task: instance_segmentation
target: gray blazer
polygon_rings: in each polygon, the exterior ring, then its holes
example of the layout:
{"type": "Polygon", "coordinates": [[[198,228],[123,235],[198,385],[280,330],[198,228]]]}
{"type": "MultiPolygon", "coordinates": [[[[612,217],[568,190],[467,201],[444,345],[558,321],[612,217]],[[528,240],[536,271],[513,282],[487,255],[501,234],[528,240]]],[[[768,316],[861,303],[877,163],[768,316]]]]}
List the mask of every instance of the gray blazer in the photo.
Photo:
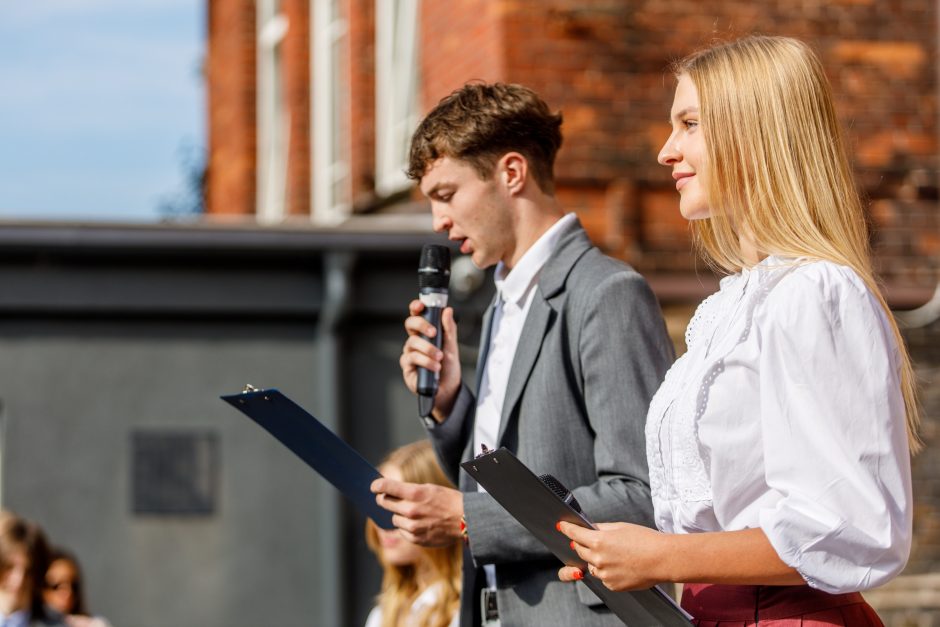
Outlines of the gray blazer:
{"type": "MultiPolygon", "coordinates": [[[[551,257],[543,268],[512,364],[496,446],[506,446],[537,474],[551,473],[572,491],[591,521],[628,521],[653,526],[644,435],[644,426],[649,403],[675,356],[657,301],[643,278],[627,265],[606,256],[593,246],[577,221],[564,231],[551,257]]],[[[479,587],[485,582],[480,565],[496,564],[499,612],[502,627],[561,625],[622,625],[583,583],[567,584],[556,579],[560,562],[488,495],[477,491],[475,483],[458,465],[480,451],[471,451],[476,400],[472,392],[464,385],[447,420],[428,431],[445,472],[463,492],[472,564],[465,564],[461,610],[461,627],[479,625],[479,587]]],[[[486,314],[477,384],[485,362],[490,319],[486,314]]]]}

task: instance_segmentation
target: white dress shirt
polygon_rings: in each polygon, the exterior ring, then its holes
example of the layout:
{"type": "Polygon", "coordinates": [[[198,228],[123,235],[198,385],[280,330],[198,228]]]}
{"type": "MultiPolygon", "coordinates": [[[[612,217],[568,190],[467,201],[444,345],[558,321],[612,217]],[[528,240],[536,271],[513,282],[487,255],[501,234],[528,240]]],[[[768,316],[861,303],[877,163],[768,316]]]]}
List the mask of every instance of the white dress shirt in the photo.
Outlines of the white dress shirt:
{"type": "Polygon", "coordinates": [[[540,271],[550,257],[561,234],[567,225],[576,219],[575,213],[569,213],[559,220],[542,235],[523,255],[512,270],[508,271],[502,262],[498,263],[495,273],[495,282],[498,298],[491,321],[489,346],[478,393],[474,424],[474,454],[479,454],[481,443],[492,449],[496,446],[504,399],[512,364],[516,350],[535,291],[540,271]]]}
{"type": "Polygon", "coordinates": [[[656,524],[662,531],[674,533],[762,528],[781,559],[799,572],[810,586],[832,593],[862,590],[882,584],[898,573],[907,561],[911,544],[912,502],[909,453],[897,345],[883,309],[854,270],[828,262],[811,262],[769,257],[752,269],[722,279],[720,290],[701,303],[686,331],[688,352],[675,362],[651,403],[646,427],[647,451],[656,524]]]}
{"type": "MultiPolygon", "coordinates": [[[[535,291],[541,269],[550,257],[562,232],[576,217],[574,213],[569,213],[552,225],[523,255],[512,270],[508,271],[502,262],[498,263],[495,273],[495,283],[498,296],[497,303],[491,319],[489,346],[477,396],[477,402],[474,421],[474,454],[479,454],[482,443],[491,449],[496,448],[504,400],[510,372],[516,350],[535,291]]],[[[489,588],[495,588],[495,567],[486,564],[485,569],[489,588]]],[[[485,491],[482,486],[478,486],[479,491],[485,491]]]]}

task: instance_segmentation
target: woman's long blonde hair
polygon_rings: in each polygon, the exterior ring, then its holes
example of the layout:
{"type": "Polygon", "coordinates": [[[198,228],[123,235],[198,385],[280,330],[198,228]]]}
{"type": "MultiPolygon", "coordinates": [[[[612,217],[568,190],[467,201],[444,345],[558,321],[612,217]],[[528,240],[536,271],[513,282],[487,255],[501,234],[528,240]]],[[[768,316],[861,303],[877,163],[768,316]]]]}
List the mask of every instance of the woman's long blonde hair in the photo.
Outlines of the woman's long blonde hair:
{"type": "Polygon", "coordinates": [[[724,272],[735,272],[749,265],[743,257],[738,234],[745,234],[761,253],[829,261],[852,268],[878,299],[893,330],[900,357],[900,378],[906,410],[908,437],[912,453],[922,448],[918,433],[920,419],[913,368],[900,331],[876,281],[872,266],[868,227],[833,104],[831,89],[820,60],[805,43],[786,37],[751,36],[699,51],[673,65],[676,76],[687,74],[698,91],[708,166],[705,182],[712,218],[692,222],[694,241],[710,264],[724,272]]]}
{"type": "MultiPolygon", "coordinates": [[[[397,566],[384,561],[376,527],[370,519],[366,526],[366,540],[369,547],[377,556],[383,568],[382,589],[376,600],[382,614],[382,627],[402,627],[413,625],[409,620],[412,603],[423,590],[419,589],[414,566],[397,566]]],[[[459,608],[462,555],[462,545],[456,541],[452,545],[438,548],[421,548],[422,556],[433,573],[431,584],[439,584],[440,594],[420,618],[419,623],[423,627],[447,627],[459,608]]],[[[429,483],[449,487],[453,487],[441,470],[428,441],[418,441],[401,447],[391,452],[382,464],[398,467],[403,481],[415,483],[429,483]]]]}

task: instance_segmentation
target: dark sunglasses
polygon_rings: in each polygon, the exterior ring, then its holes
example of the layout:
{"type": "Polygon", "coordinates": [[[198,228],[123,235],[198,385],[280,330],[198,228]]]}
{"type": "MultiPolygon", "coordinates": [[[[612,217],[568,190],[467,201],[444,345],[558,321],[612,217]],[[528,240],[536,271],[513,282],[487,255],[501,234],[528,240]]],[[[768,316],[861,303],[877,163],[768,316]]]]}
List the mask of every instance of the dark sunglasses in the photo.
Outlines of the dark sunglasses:
{"type": "Polygon", "coordinates": [[[80,587],[79,582],[73,581],[60,581],[56,582],[45,582],[45,588],[49,590],[58,591],[67,588],[73,591],[77,591],[80,587]]]}

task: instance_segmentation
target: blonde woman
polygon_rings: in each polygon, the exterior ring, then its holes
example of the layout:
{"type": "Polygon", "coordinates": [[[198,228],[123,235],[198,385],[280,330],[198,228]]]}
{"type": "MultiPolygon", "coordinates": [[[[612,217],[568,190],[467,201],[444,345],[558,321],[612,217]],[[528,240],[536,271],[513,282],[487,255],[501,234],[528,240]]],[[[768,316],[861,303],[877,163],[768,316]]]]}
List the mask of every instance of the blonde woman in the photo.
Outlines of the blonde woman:
{"type": "MultiPolygon", "coordinates": [[[[616,522],[592,532],[563,522],[560,527],[589,566],[589,574],[615,590],[643,588],[662,582],[685,582],[682,603],[700,625],[801,625],[881,625],[879,618],[857,592],[887,582],[902,570],[910,553],[912,512],[910,453],[918,448],[918,417],[911,363],[895,323],[873,276],[864,217],[821,63],[807,45],[786,37],[749,37],[693,54],[676,65],[677,84],[671,118],[673,130],[658,156],[676,181],[681,215],[692,222],[695,239],[706,259],[726,274],[719,291],[701,303],[686,332],[688,352],[675,363],[650,405],[645,434],[657,530],[616,522]]],[[[559,576],[569,581],[586,576],[579,569],[563,568],[559,576]]]]}
{"type": "MultiPolygon", "coordinates": [[[[370,548],[376,555],[384,571],[381,591],[366,623],[366,627],[445,627],[457,625],[460,591],[462,547],[459,542],[437,548],[425,548],[407,541],[398,530],[383,530],[368,520],[366,530],[366,539],[370,548]]],[[[453,487],[441,471],[429,441],[420,441],[395,449],[378,469],[384,476],[395,480],[421,484],[431,484],[453,487]]]]}

